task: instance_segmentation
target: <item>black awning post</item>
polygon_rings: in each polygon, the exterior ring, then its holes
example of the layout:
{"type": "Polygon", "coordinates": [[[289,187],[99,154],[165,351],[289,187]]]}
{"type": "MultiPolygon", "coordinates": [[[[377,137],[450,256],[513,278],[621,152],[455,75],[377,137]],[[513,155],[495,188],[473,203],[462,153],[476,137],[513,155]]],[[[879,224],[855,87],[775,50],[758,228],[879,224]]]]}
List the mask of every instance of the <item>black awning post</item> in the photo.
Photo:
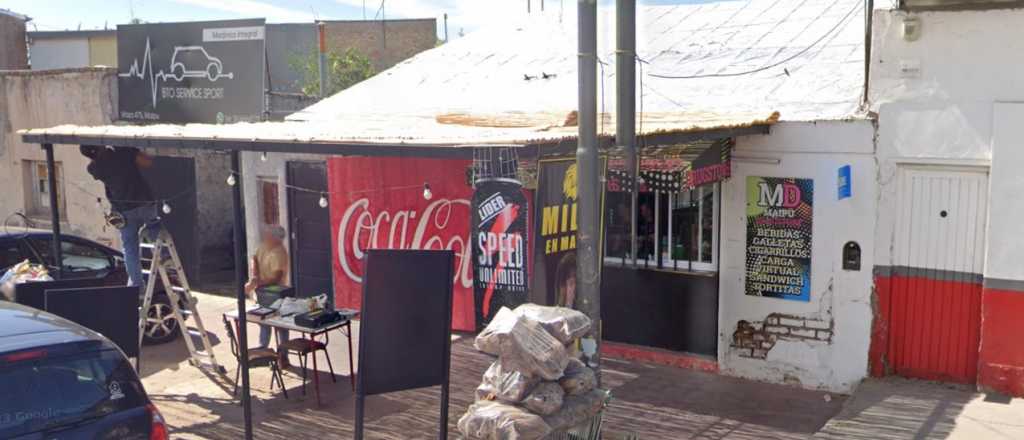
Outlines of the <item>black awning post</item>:
{"type": "Polygon", "coordinates": [[[234,221],[234,243],[235,277],[237,301],[239,353],[239,366],[242,383],[242,399],[245,439],[249,440],[253,439],[251,405],[250,382],[248,355],[247,325],[245,284],[248,276],[247,265],[247,258],[244,252],[244,242],[246,238],[244,208],[242,197],[242,185],[240,160],[238,151],[230,152],[232,168],[228,171],[234,175],[232,190],[234,221]]]}
{"type": "Polygon", "coordinates": [[[46,156],[51,216],[52,238],[52,252],[57,273],[57,279],[62,279],[63,272],[62,255],[62,250],[60,244],[61,239],[60,208],[58,202],[58,189],[53,144],[41,144],[46,156]]]}

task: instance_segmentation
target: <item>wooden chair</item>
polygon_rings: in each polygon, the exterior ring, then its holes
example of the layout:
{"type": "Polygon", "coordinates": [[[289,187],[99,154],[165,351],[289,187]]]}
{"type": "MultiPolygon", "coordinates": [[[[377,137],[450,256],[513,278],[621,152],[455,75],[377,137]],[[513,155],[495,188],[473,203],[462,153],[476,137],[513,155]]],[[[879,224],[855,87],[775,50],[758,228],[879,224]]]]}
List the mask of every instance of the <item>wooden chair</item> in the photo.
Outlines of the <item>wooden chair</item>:
{"type": "MultiPolygon", "coordinates": [[[[278,355],[273,350],[266,348],[248,348],[248,365],[250,368],[255,367],[269,367],[272,372],[271,384],[270,389],[273,390],[275,382],[279,384],[286,399],[288,398],[288,394],[283,382],[283,378],[278,365],[278,355]]],[[[237,390],[241,367],[239,346],[236,332],[237,322],[234,327],[226,317],[222,317],[229,339],[232,353],[236,360],[236,373],[234,381],[234,388],[233,395],[237,395],[237,390]]]]}

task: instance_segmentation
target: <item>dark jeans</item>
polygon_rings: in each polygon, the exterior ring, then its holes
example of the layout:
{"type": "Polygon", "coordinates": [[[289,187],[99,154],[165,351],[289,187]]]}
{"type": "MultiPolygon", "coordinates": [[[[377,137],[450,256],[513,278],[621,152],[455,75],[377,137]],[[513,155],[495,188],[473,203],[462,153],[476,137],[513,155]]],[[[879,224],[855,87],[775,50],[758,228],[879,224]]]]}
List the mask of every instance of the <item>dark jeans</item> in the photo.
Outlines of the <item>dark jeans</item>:
{"type": "Polygon", "coordinates": [[[126,269],[129,279],[128,286],[142,286],[144,282],[140,258],[140,229],[145,226],[148,240],[155,240],[159,230],[159,219],[155,204],[150,204],[125,211],[121,213],[125,220],[125,225],[120,231],[122,242],[126,269]]]}

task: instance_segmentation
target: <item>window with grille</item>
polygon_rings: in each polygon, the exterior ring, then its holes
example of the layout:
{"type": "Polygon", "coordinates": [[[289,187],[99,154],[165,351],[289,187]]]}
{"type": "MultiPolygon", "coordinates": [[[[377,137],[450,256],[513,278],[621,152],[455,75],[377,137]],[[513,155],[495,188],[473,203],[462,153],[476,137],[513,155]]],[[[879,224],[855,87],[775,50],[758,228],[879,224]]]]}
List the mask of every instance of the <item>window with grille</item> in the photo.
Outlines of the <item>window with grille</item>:
{"type": "Polygon", "coordinates": [[[717,271],[718,253],[718,236],[720,204],[719,183],[678,191],[650,191],[638,193],[636,215],[636,230],[635,251],[631,233],[631,193],[627,191],[610,191],[606,192],[605,239],[605,263],[646,268],[691,271],[717,271]]]}
{"type": "MultiPolygon", "coordinates": [[[[49,175],[46,161],[23,161],[23,168],[25,183],[25,214],[30,217],[43,220],[50,220],[51,216],[49,175]]],[[[66,220],[66,208],[63,186],[64,186],[61,163],[57,162],[55,166],[57,187],[57,199],[60,212],[61,220],[66,220]]]]}

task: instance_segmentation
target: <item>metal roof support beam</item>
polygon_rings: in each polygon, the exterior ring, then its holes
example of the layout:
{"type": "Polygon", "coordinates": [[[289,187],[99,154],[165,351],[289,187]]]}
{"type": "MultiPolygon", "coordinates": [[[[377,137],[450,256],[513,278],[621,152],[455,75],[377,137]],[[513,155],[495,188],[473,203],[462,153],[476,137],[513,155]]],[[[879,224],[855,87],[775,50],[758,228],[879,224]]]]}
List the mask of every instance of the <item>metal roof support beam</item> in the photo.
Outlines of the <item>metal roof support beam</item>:
{"type": "Polygon", "coordinates": [[[471,159],[473,147],[467,146],[453,146],[449,144],[427,144],[413,145],[357,143],[328,143],[304,142],[297,140],[293,142],[227,139],[179,139],[159,138],[29,134],[21,136],[25,143],[76,145],[88,144],[121,147],[164,149],[202,150],[219,152],[234,151],[307,154],[346,156],[397,157],[415,157],[445,159],[471,159]]]}
{"type": "Polygon", "coordinates": [[[62,248],[60,244],[61,238],[60,209],[58,195],[58,188],[54,155],[53,144],[41,144],[41,146],[45,152],[47,166],[49,199],[51,214],[52,240],[52,252],[58,280],[63,278],[63,267],[62,248]]]}
{"type": "MultiPolygon", "coordinates": [[[[245,287],[247,276],[248,260],[245,254],[245,242],[246,238],[244,209],[242,193],[243,180],[241,173],[240,153],[236,151],[231,151],[231,171],[235,176],[235,183],[232,187],[232,193],[234,221],[233,230],[234,236],[235,283],[237,300],[239,353],[239,366],[242,384],[242,400],[245,439],[249,440],[253,439],[248,348],[246,300],[245,287]]],[[[183,337],[190,337],[186,333],[183,337]]]]}
{"type": "Polygon", "coordinates": [[[578,295],[575,307],[589,317],[594,324],[582,340],[582,349],[584,360],[588,366],[594,369],[600,385],[600,351],[601,325],[599,244],[600,240],[600,195],[604,189],[599,186],[599,151],[597,131],[597,9],[596,0],[578,0],[578,74],[579,78],[578,95],[578,145],[576,153],[577,163],[577,216],[578,220],[577,241],[577,284],[578,295]]]}
{"type": "MultiPolygon", "coordinates": [[[[677,145],[700,141],[725,139],[753,135],[767,135],[770,131],[770,126],[766,124],[743,127],[714,129],[680,133],[658,133],[639,136],[640,143],[646,147],[677,145]]],[[[532,159],[554,157],[562,157],[575,154],[576,146],[572,143],[573,139],[567,139],[562,141],[530,144],[523,147],[519,154],[520,158],[528,158],[532,159]]],[[[597,138],[599,151],[612,150],[618,145],[613,137],[606,136],[597,138]]],[[[642,149],[638,149],[638,154],[642,154],[642,149]]]]}
{"type": "MultiPolygon", "coordinates": [[[[636,0],[617,0],[615,13],[616,19],[616,39],[617,43],[616,58],[616,105],[616,141],[624,149],[626,171],[631,182],[635,182],[639,169],[636,141],[636,0]]],[[[633,184],[630,193],[630,251],[635,266],[637,251],[637,206],[639,185],[633,184]]]]}

